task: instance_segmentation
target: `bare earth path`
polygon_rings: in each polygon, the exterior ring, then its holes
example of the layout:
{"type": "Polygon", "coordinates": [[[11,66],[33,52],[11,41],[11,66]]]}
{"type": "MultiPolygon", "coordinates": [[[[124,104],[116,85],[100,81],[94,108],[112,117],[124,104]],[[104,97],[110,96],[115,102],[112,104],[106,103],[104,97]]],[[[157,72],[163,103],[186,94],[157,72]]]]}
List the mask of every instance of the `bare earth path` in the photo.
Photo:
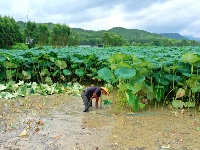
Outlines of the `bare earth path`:
{"type": "MultiPolygon", "coordinates": [[[[131,113],[126,113],[116,114],[112,112],[109,106],[105,106],[101,109],[96,110],[91,107],[89,113],[83,113],[84,106],[80,97],[70,96],[63,94],[58,95],[44,96],[32,96],[25,98],[19,98],[15,100],[0,100],[0,149],[3,150],[80,150],[119,150],[159,150],[163,149],[176,150],[200,150],[200,117],[199,112],[194,112],[194,110],[182,113],[180,111],[172,110],[166,110],[158,109],[154,111],[153,109],[147,110],[143,112],[131,113]]],[[[110,99],[114,98],[115,95],[111,95],[110,99]]]]}

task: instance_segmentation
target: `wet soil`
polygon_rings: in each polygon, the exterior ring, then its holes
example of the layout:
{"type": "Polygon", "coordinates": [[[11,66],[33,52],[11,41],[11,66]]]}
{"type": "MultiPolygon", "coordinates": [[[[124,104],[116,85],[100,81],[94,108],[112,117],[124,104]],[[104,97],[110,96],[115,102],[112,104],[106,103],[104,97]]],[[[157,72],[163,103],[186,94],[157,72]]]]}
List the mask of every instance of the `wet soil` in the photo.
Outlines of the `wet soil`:
{"type": "MultiPolygon", "coordinates": [[[[84,106],[81,97],[63,94],[58,95],[44,96],[35,95],[24,98],[18,98],[14,100],[1,100],[0,105],[0,149],[3,150],[80,150],[157,150],[165,149],[176,150],[200,150],[200,117],[199,112],[192,109],[183,111],[174,109],[148,108],[146,110],[133,113],[125,112],[116,113],[111,106],[104,105],[99,109],[95,109],[94,107],[90,107],[90,111],[86,113],[83,112],[84,106]]],[[[109,99],[115,99],[115,94],[111,95],[109,99]]]]}

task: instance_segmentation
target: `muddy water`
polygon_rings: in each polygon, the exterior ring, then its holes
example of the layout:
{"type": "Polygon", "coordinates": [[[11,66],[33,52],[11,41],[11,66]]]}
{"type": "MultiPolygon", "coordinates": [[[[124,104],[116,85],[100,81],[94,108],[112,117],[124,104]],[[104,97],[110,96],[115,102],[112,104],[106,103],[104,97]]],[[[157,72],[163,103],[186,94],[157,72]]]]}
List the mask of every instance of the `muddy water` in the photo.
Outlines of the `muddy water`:
{"type": "MultiPolygon", "coordinates": [[[[200,149],[200,123],[199,112],[191,109],[188,111],[181,111],[173,109],[157,109],[151,108],[142,112],[132,113],[125,112],[117,113],[113,111],[110,106],[105,106],[103,105],[101,109],[95,109],[93,106],[88,113],[83,113],[84,104],[79,96],[71,96],[63,94],[59,95],[45,96],[32,96],[24,98],[20,98],[11,101],[5,100],[1,100],[0,107],[0,149],[5,150],[9,150],[13,149],[20,150],[72,150],[119,150],[158,150],[162,149],[179,150],[196,150],[200,149]]],[[[116,97],[115,93],[108,98],[113,99],[116,97]]]]}

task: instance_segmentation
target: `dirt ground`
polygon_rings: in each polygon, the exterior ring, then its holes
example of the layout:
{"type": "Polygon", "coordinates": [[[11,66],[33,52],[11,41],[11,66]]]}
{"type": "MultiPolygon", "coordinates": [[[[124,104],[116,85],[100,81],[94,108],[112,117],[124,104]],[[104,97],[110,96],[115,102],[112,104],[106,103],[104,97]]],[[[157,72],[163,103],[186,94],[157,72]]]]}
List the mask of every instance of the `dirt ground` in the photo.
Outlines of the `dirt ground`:
{"type": "MultiPolygon", "coordinates": [[[[57,95],[45,96],[31,96],[24,98],[18,98],[14,100],[0,100],[0,149],[3,150],[80,150],[160,150],[164,149],[175,150],[200,150],[200,117],[199,112],[192,109],[188,111],[182,111],[174,109],[164,109],[158,108],[156,109],[153,107],[142,112],[130,113],[127,112],[115,113],[111,107],[103,105],[101,109],[96,109],[92,106],[87,114],[83,112],[84,106],[81,97],[62,94],[57,95]]],[[[110,99],[114,99],[116,95],[111,93],[110,99]]]]}

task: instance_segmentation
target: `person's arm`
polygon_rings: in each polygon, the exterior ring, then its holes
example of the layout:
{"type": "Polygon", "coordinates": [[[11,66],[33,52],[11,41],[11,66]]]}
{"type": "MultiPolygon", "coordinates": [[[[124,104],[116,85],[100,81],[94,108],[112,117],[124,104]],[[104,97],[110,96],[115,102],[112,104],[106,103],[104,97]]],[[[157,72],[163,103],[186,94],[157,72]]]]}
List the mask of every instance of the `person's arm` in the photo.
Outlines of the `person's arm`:
{"type": "Polygon", "coordinates": [[[99,98],[95,92],[94,91],[92,98],[95,98],[96,100],[95,107],[98,108],[98,102],[99,98]]]}

